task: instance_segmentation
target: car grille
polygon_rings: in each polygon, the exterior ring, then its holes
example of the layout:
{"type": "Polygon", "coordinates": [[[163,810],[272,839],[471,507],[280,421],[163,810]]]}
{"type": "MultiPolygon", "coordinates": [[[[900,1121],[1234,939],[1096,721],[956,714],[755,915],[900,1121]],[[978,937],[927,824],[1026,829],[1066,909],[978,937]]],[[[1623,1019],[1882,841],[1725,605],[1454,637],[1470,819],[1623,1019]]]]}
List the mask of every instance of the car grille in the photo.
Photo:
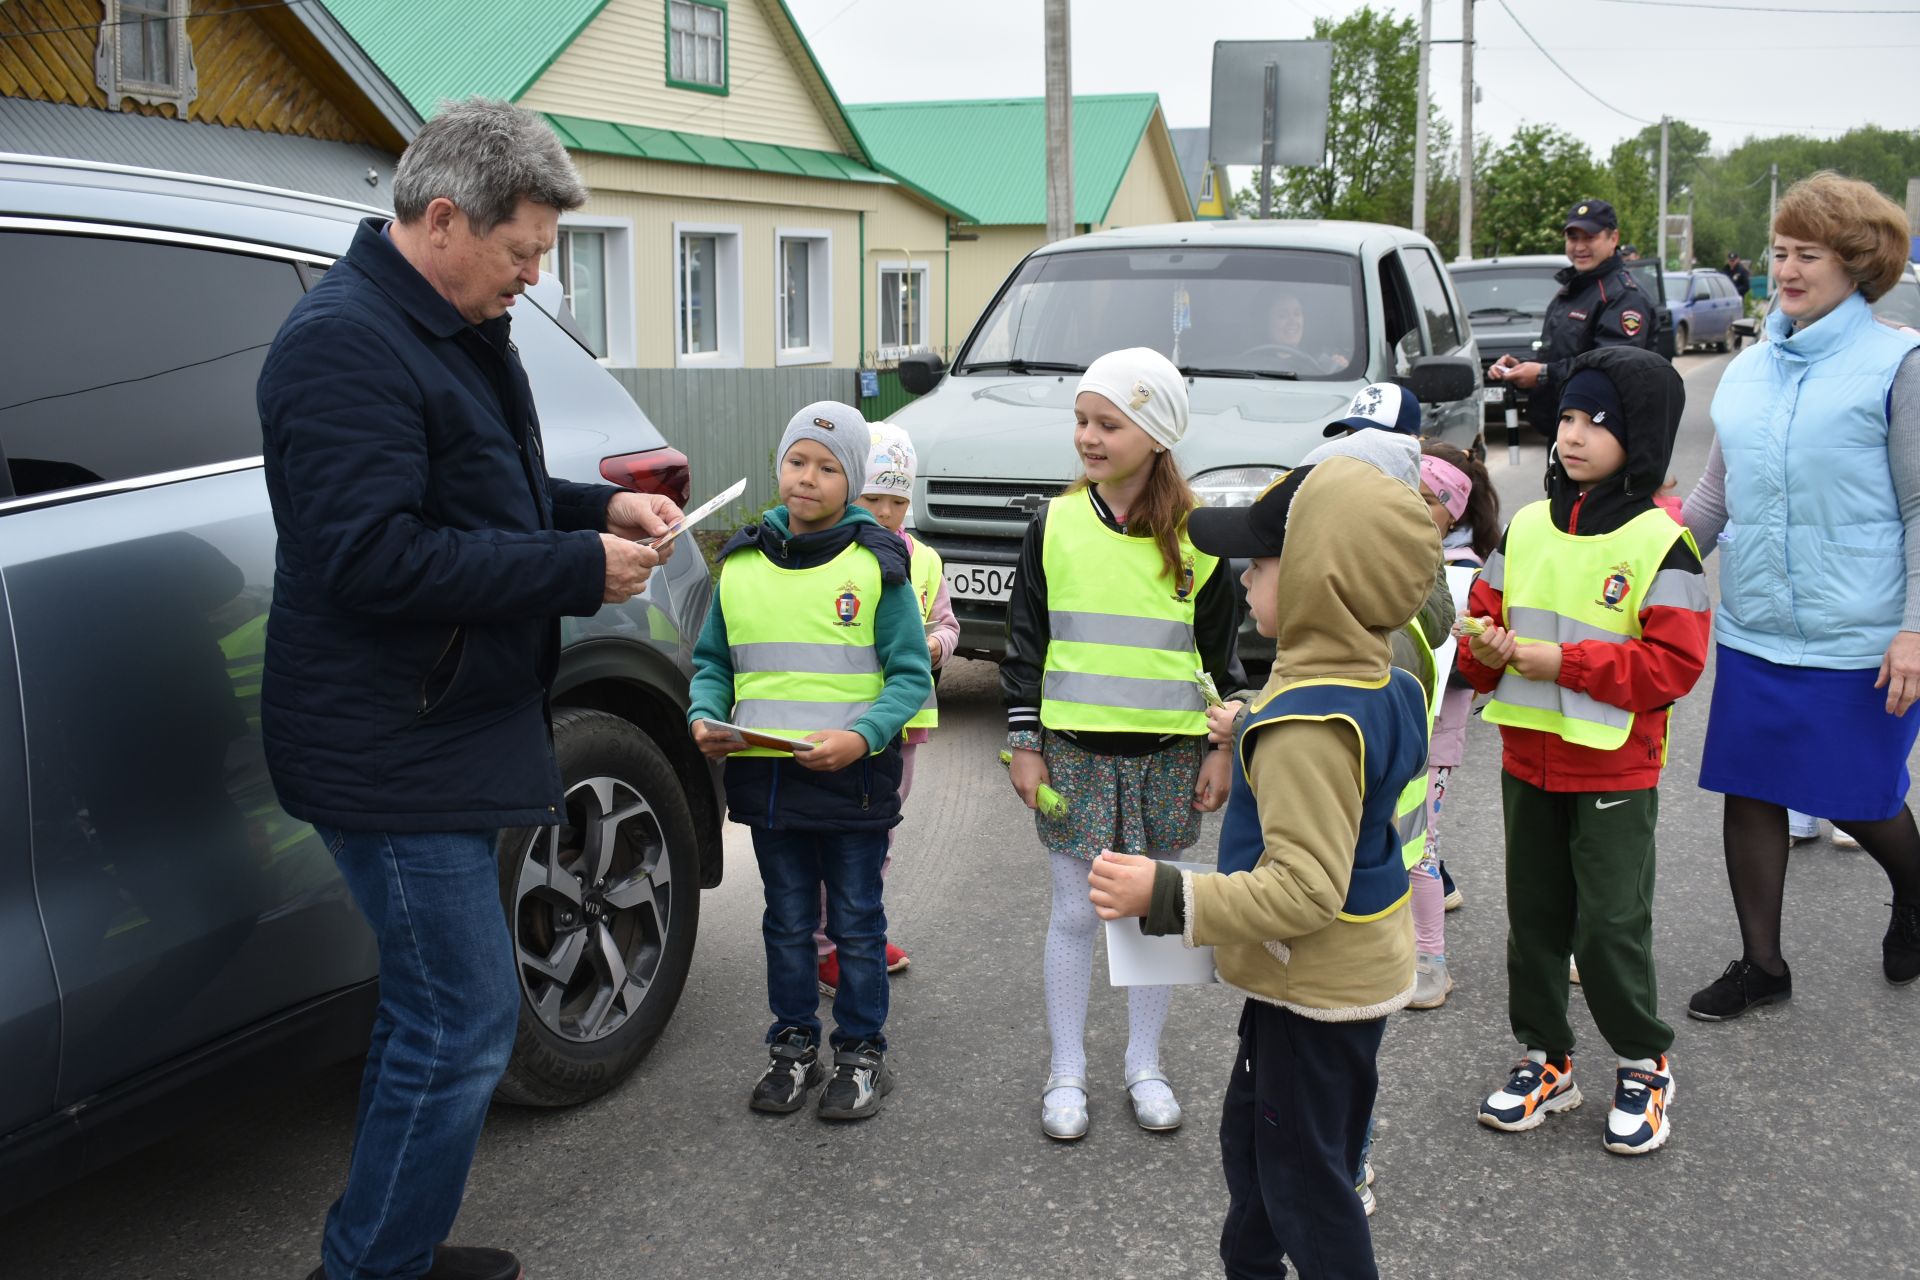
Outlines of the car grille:
{"type": "Polygon", "coordinates": [[[1066,486],[1058,481],[1037,480],[1027,481],[929,479],[927,487],[928,514],[938,520],[973,521],[1019,528],[1030,522],[1045,501],[1059,494],[1066,486]]]}

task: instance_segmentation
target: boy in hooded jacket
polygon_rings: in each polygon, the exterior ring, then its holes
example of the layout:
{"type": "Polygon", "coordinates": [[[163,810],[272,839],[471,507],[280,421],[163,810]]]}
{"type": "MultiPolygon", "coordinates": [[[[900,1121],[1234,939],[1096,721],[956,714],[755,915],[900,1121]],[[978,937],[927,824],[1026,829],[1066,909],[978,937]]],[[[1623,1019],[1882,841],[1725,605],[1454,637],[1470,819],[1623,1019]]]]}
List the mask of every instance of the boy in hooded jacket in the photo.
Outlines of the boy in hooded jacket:
{"type": "Polygon", "coordinates": [[[1518,511],[1471,589],[1456,667],[1476,690],[1493,695],[1482,716],[1502,726],[1510,1024],[1526,1055],[1478,1109],[1483,1125],[1522,1132],[1583,1101],[1571,1072],[1568,960],[1571,951],[1596,1025],[1618,1058],[1614,1096],[1602,1143],[1613,1153],[1638,1156],[1662,1146],[1670,1134],[1672,1028],[1658,1016],[1651,924],[1659,776],[1666,757],[1670,709],[1699,679],[1707,656],[1710,613],[1700,558],[1689,534],[1656,505],[1684,404],[1683,381],[1666,360],[1641,349],[1614,347],[1578,356],[1562,393],[1557,437],[1548,468],[1548,497],[1518,511]]]}
{"type": "Polygon", "coordinates": [[[1208,553],[1252,560],[1242,579],[1257,627],[1277,642],[1269,681],[1236,726],[1232,790],[1222,829],[1217,873],[1194,873],[1138,857],[1104,853],[1093,863],[1091,898],[1103,919],[1141,916],[1145,933],[1181,935],[1187,945],[1213,945],[1218,978],[1247,995],[1221,1129],[1223,1168],[1231,1197],[1219,1248],[1228,1278],[1285,1277],[1284,1253],[1304,1277],[1377,1277],[1365,1209],[1352,1182],[1378,1087],[1377,1056],[1387,1015],[1405,1005],[1414,990],[1414,942],[1408,874],[1395,821],[1396,802],[1409,780],[1424,775],[1427,741],[1425,698],[1417,678],[1391,665],[1389,636],[1410,623],[1428,598],[1441,548],[1435,526],[1415,490],[1365,461],[1337,455],[1287,472],[1247,508],[1200,508],[1190,516],[1189,536],[1208,553]]]}
{"type": "Polygon", "coordinates": [[[776,458],[780,503],[728,541],[719,554],[720,576],[694,655],[688,723],[702,754],[724,760],[729,818],[749,826],[767,901],[762,923],[773,1022],[766,1034],[770,1060],[748,1100],[752,1109],[782,1114],[798,1110],[823,1077],[814,932],[825,887],[828,937],[837,945],[841,980],[834,996],[834,1072],[818,1103],[822,1120],[856,1120],[876,1114],[893,1083],[884,1029],[889,1005],[881,868],[901,809],[902,729],[933,692],[929,656],[905,541],[852,501],[864,483],[873,430],[856,408],[820,401],[801,409],[787,425],[776,458]],[[750,747],[728,723],[795,744],[788,748],[750,747]]]}

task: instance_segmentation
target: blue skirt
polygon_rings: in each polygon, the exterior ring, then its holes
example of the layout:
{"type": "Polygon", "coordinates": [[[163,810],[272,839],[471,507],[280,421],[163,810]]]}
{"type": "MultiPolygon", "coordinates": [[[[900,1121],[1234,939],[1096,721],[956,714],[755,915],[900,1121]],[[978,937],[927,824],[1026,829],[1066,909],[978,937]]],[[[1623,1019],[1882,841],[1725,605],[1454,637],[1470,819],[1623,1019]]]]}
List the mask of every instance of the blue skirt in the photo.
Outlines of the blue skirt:
{"type": "Polygon", "coordinates": [[[1843,670],[1779,665],[1721,644],[1716,646],[1717,666],[1700,776],[1703,789],[1775,803],[1828,820],[1878,821],[1897,815],[1904,806],[1910,783],[1908,761],[1920,731],[1920,705],[1899,718],[1886,714],[1886,690],[1874,689],[1877,669],[1843,670]]]}

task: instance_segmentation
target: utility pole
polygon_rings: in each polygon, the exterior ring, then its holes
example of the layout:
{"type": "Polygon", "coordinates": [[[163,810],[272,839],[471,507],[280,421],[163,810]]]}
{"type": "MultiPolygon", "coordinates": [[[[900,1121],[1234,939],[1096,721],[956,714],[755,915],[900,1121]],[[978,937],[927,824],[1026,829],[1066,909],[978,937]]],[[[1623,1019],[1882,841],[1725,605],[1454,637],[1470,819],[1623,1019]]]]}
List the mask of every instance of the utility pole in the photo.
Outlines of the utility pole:
{"type": "Polygon", "coordinates": [[[1070,67],[1070,0],[1045,0],[1046,141],[1047,163],[1047,232],[1049,243],[1070,238],[1075,234],[1072,151],[1072,109],[1070,67]]]}
{"type": "Polygon", "coordinates": [[[1463,68],[1461,132],[1460,213],[1460,261],[1472,258],[1473,184],[1473,141],[1474,61],[1473,11],[1475,0],[1462,0],[1462,34],[1463,68]]]}
{"type": "Polygon", "coordinates": [[[1428,172],[1428,125],[1430,82],[1430,49],[1432,0],[1421,0],[1418,53],[1416,130],[1412,216],[1412,229],[1423,235],[1426,229],[1428,172]]]}
{"type": "Polygon", "coordinates": [[[1763,249],[1767,280],[1767,294],[1769,301],[1774,297],[1773,282],[1773,225],[1777,210],[1778,194],[1778,163],[1772,162],[1769,169],[1770,188],[1769,195],[1769,208],[1765,238],[1763,249]]]}
{"type": "Polygon", "coordinates": [[[1659,269],[1664,273],[1668,268],[1666,252],[1667,231],[1669,159],[1669,118],[1663,114],[1660,120],[1659,203],[1657,246],[1659,269]]]}

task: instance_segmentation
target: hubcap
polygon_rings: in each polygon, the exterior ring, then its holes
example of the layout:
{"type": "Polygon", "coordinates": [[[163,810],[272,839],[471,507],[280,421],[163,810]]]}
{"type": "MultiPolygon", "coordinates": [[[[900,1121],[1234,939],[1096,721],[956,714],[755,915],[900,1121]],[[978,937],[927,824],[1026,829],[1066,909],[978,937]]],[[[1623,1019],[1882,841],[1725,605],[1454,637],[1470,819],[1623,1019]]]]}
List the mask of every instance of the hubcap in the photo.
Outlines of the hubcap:
{"type": "Polygon", "coordinates": [[[633,787],[618,778],[602,776],[579,781],[567,791],[564,824],[536,830],[521,850],[511,915],[520,983],[531,1006],[546,1028],[569,1040],[588,1043],[611,1034],[639,1009],[659,971],[672,915],[673,886],[663,827],[653,809],[633,787]]]}

